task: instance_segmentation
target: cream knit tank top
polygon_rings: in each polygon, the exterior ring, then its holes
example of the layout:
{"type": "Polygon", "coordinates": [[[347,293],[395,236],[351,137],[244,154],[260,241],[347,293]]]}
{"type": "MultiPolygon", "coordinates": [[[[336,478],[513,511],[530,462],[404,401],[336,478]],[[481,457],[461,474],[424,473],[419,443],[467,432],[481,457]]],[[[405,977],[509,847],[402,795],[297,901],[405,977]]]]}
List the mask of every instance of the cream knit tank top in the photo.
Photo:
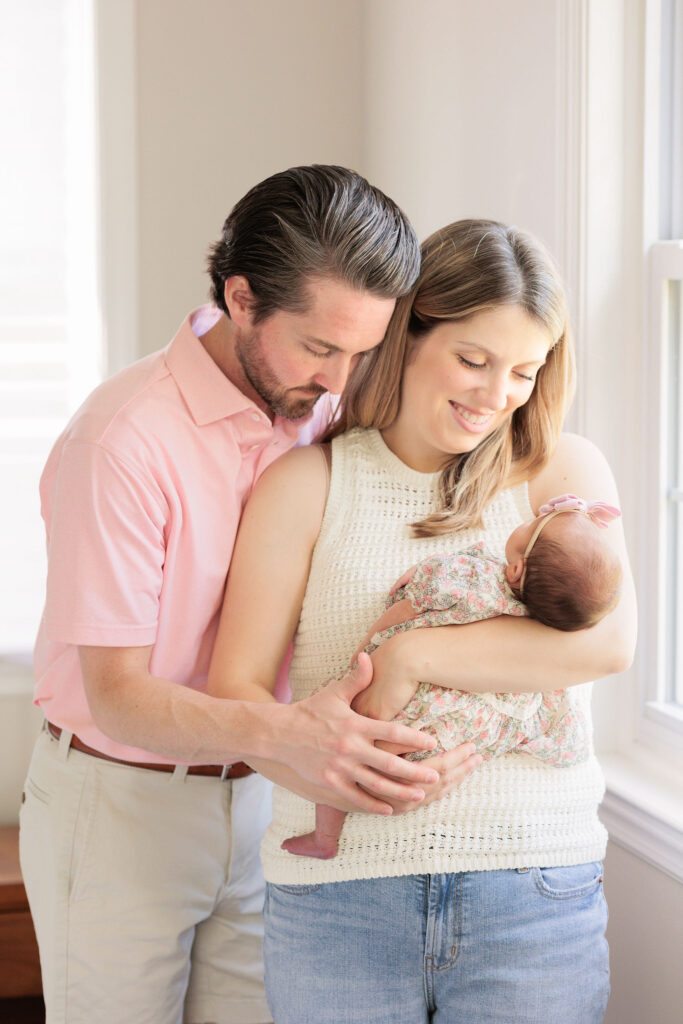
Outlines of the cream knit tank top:
{"type": "MultiPolygon", "coordinates": [[[[261,847],[265,879],[278,884],[313,884],[362,878],[571,864],[602,859],[607,835],[596,814],[605,784],[594,754],[578,766],[556,768],[524,754],[512,753],[488,760],[446,797],[418,810],[392,817],[348,814],[343,829],[337,857],[326,861],[294,855],[279,849],[284,838],[314,829],[314,804],[275,786],[273,819],[261,847]]],[[[333,440],[330,492],[312,563],[289,674],[295,701],[308,696],[320,683],[343,673],[370,624],[381,614],[388,589],[408,567],[428,556],[456,551],[482,539],[495,556],[504,557],[505,541],[516,525],[532,517],[526,483],[500,492],[486,510],[483,529],[430,538],[412,538],[410,525],[437,507],[438,474],[423,474],[408,468],[388,449],[378,431],[355,429],[333,440]]],[[[590,684],[571,688],[570,695],[589,719],[590,684]]]]}

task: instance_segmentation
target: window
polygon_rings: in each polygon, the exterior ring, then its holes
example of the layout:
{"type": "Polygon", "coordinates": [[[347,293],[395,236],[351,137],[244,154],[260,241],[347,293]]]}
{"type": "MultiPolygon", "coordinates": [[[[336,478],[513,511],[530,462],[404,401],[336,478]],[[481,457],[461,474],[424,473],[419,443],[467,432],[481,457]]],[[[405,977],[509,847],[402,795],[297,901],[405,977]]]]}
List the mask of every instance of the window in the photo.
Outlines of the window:
{"type": "Polygon", "coordinates": [[[102,349],[99,324],[96,243],[94,39],[92,0],[34,0],[29,4],[11,4],[4,13],[0,47],[0,70],[4,95],[14,98],[0,112],[2,138],[11,141],[11,156],[0,163],[0,205],[3,228],[0,240],[0,468],[7,499],[0,504],[0,563],[5,584],[0,594],[0,656],[32,649],[44,592],[44,537],[39,515],[38,478],[51,445],[71,413],[99,380],[102,349]]]}
{"type": "Polygon", "coordinates": [[[681,209],[683,116],[683,0],[644,0],[630,5],[588,5],[586,102],[586,176],[588,237],[584,273],[590,303],[586,319],[589,367],[584,383],[588,390],[586,434],[597,440],[602,429],[621,487],[627,534],[638,585],[639,639],[636,663],[626,675],[602,682],[595,692],[598,749],[608,788],[600,813],[613,841],[683,882],[683,712],[681,674],[683,667],[683,501],[683,448],[681,316],[683,265],[681,209]],[[614,409],[614,424],[605,422],[604,409],[614,409]],[[613,62],[602,59],[615,50],[613,62]]]}
{"type": "Polygon", "coordinates": [[[647,466],[647,500],[646,529],[651,540],[647,557],[644,649],[646,659],[644,705],[644,736],[659,742],[682,742],[683,723],[683,153],[683,0],[663,0],[648,7],[651,50],[649,54],[650,92],[646,84],[645,123],[646,153],[644,186],[650,193],[649,223],[646,202],[645,243],[649,244],[646,293],[646,406],[650,412],[648,432],[654,449],[647,466]],[[669,735],[655,732],[660,727],[670,730],[669,735]]]}
{"type": "Polygon", "coordinates": [[[683,315],[683,241],[666,241],[654,244],[650,254],[649,318],[651,338],[659,353],[659,380],[653,412],[658,419],[659,455],[652,468],[653,481],[651,518],[657,525],[657,544],[653,546],[654,572],[653,589],[656,594],[657,616],[654,635],[651,641],[655,656],[647,698],[646,714],[674,726],[679,724],[683,733],[683,315]]]}

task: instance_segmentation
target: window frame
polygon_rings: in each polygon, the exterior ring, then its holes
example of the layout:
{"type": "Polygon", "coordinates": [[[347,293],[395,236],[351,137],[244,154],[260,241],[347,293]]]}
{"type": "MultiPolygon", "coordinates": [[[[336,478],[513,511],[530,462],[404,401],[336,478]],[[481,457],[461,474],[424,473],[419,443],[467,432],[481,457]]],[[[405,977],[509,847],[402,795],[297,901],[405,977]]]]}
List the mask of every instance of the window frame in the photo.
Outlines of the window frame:
{"type": "Polygon", "coordinates": [[[580,388],[585,396],[577,429],[598,442],[612,462],[620,485],[629,548],[633,554],[640,610],[639,644],[635,663],[627,673],[602,681],[595,687],[596,746],[606,779],[606,793],[599,813],[612,841],[683,883],[683,746],[677,713],[662,697],[658,616],[661,611],[660,583],[659,494],[660,423],[658,402],[663,371],[660,330],[652,321],[656,304],[651,300],[652,274],[663,270],[660,244],[662,96],[661,44],[663,0],[642,0],[636,5],[603,4],[584,0],[586,20],[580,59],[585,69],[580,151],[585,153],[585,187],[577,205],[585,233],[578,283],[578,307],[586,312],[578,326],[583,339],[580,388]],[[605,409],[623,410],[623,418],[605,416],[605,409]]]}
{"type": "MultiPolygon", "coordinates": [[[[667,282],[676,281],[683,290],[683,240],[666,240],[653,243],[648,254],[647,293],[647,324],[644,348],[645,407],[649,413],[642,465],[644,469],[644,514],[641,618],[642,638],[639,669],[641,681],[641,708],[640,735],[648,745],[658,749],[674,746],[674,755],[683,741],[683,706],[676,704],[669,693],[669,679],[675,667],[671,665],[672,652],[669,633],[671,629],[669,605],[672,597],[668,567],[673,541],[670,528],[669,465],[672,443],[672,430],[678,429],[678,444],[683,444],[683,415],[678,410],[675,423],[671,422],[671,403],[669,393],[670,346],[673,342],[668,322],[668,304],[665,292],[667,282]]],[[[679,600],[683,600],[683,579],[677,585],[679,600]]],[[[683,544],[683,537],[678,536],[676,541],[683,544]]]]}
{"type": "MultiPolygon", "coordinates": [[[[683,240],[670,237],[674,231],[680,230],[680,204],[676,202],[677,186],[683,184],[683,161],[674,162],[675,140],[682,136],[683,85],[673,92],[683,61],[683,0],[644,0],[643,89],[643,243],[646,256],[643,271],[644,309],[642,375],[645,418],[640,464],[643,474],[640,575],[641,579],[641,640],[638,663],[640,684],[637,737],[652,750],[667,751],[683,769],[681,745],[683,734],[683,708],[671,702],[666,691],[670,667],[667,662],[667,603],[670,598],[666,565],[669,538],[667,485],[670,438],[668,381],[670,341],[664,288],[667,281],[683,281],[683,240]],[[672,30],[665,40],[665,19],[672,30]]],[[[683,581],[678,585],[683,600],[683,581]]]]}

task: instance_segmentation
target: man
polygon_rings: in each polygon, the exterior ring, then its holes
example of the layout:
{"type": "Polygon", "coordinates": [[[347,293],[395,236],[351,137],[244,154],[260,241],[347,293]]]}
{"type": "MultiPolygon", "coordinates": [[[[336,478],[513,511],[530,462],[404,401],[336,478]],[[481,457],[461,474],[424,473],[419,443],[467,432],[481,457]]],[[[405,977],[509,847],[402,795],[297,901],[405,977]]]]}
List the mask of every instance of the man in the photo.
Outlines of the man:
{"type": "Polygon", "coordinates": [[[383,339],[397,297],[409,291],[419,271],[419,250],[412,228],[395,204],[358,175],[338,167],[293,168],[256,186],[234,207],[209,258],[213,304],[190,315],[168,348],[136,363],[99,387],[70,422],[50,455],[40,484],[48,547],[47,600],[36,646],[37,702],[47,717],[27,778],[21,821],[22,866],[40,945],[48,1023],[235,1022],[255,1023],[270,1020],[262,990],[259,843],[269,812],[268,783],[239,759],[277,761],[278,779],[307,797],[352,809],[389,813],[387,800],[416,801],[437,773],[374,748],[378,738],[425,749],[430,742],[402,727],[357,716],[350,701],[370,681],[367,665],[344,682],[298,705],[262,705],[211,699],[203,692],[239,516],[255,480],[270,462],[295,444],[321,395],[340,392],[355,364],[383,339]]]}

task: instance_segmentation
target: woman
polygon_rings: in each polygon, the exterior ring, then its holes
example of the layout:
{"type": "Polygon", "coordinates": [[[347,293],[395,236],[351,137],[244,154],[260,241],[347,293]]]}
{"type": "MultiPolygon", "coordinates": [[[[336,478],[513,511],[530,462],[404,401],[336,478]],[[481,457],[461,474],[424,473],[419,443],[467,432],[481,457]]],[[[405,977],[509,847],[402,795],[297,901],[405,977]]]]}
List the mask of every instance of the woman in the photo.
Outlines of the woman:
{"type": "MultiPolygon", "coordinates": [[[[559,433],[572,386],[571,346],[562,287],[544,250],[528,236],[491,221],[461,221],[435,234],[424,244],[421,277],[412,295],[398,305],[384,344],[356,367],[331,444],[331,468],[324,448],[301,449],[279,460],[262,478],[246,510],[226,595],[226,607],[209,683],[214,694],[270,700],[277,667],[292,634],[297,630],[290,676],[296,700],[342,670],[382,609],[385,592],[407,568],[427,556],[461,549],[481,539],[499,556],[510,531],[556,494],[570,491],[618,505],[615,485],[605,461],[589,442],[559,433]],[[245,680],[228,690],[224,678],[245,680]]],[[[261,849],[266,879],[266,969],[268,994],[277,1024],[316,1022],[392,1024],[476,1020],[478,1024],[591,1024],[602,1020],[609,989],[601,865],[606,836],[596,814],[604,785],[593,754],[583,764],[559,768],[509,754],[481,765],[447,796],[405,814],[384,818],[352,814],[347,819],[337,858],[325,861],[293,856],[279,847],[284,837],[311,831],[314,805],[282,789],[276,790],[273,822],[261,849]]],[[[587,718],[590,688],[573,685],[622,668],[631,660],[635,608],[620,525],[610,535],[622,558],[625,579],[621,603],[601,623],[581,633],[559,633],[530,620],[505,617],[471,625],[401,632],[373,654],[376,679],[356,707],[376,717],[389,717],[413,696],[419,680],[473,691],[540,691],[572,686],[569,697],[587,718]]]]}

